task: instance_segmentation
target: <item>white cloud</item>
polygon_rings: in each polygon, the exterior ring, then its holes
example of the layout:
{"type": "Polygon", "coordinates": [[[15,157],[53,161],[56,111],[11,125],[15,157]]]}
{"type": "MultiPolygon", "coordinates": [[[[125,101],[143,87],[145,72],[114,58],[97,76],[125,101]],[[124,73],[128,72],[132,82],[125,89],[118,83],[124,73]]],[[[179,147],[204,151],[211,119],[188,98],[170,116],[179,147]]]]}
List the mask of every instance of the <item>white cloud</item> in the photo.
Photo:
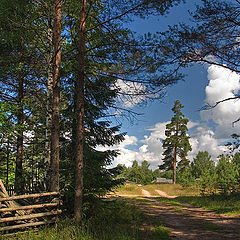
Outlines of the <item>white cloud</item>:
{"type": "Polygon", "coordinates": [[[131,108],[140,103],[146,100],[146,96],[145,94],[146,90],[146,86],[145,86],[141,83],[129,82],[118,79],[115,83],[113,87],[113,88],[118,90],[119,92],[119,96],[118,98],[121,103],[124,107],[131,108]]]}
{"type": "Polygon", "coordinates": [[[215,134],[210,128],[205,126],[199,125],[191,134],[190,143],[192,147],[192,151],[188,154],[189,159],[191,160],[196,156],[199,151],[208,151],[209,153],[212,157],[212,159],[216,161],[217,157],[221,154],[222,154],[226,151],[226,147],[224,147],[220,145],[221,141],[215,138],[215,134]]]}
{"type": "MultiPolygon", "coordinates": [[[[206,103],[213,105],[217,102],[229,98],[234,97],[234,94],[238,93],[240,89],[240,75],[230,70],[223,67],[213,65],[208,68],[208,75],[209,83],[205,90],[206,94],[206,103]]],[[[231,123],[240,117],[240,100],[230,100],[221,103],[216,106],[210,110],[204,111],[201,112],[201,117],[203,121],[211,120],[217,124],[215,136],[218,139],[228,139],[232,133],[240,131],[240,124],[236,123],[234,129],[231,123]]]]}
{"type": "Polygon", "coordinates": [[[146,86],[144,84],[135,82],[124,81],[120,79],[118,79],[114,84],[112,87],[115,89],[117,89],[119,93],[118,98],[118,99],[123,106],[127,108],[132,108],[141,103],[145,102],[147,99],[149,97],[153,98],[157,98],[159,95],[159,93],[152,93],[148,91],[146,86]]]}

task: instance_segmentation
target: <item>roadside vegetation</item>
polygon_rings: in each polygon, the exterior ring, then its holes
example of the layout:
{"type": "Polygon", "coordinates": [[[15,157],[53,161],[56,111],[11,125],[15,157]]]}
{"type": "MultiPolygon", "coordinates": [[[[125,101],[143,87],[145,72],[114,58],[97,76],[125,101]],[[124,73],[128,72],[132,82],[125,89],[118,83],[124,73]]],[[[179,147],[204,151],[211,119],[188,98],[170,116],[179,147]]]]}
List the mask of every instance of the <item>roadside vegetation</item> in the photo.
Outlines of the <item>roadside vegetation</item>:
{"type": "Polygon", "coordinates": [[[237,215],[240,216],[240,194],[238,193],[239,194],[234,194],[229,196],[221,195],[198,196],[194,196],[190,197],[189,196],[181,197],[176,198],[177,201],[181,201],[182,202],[191,204],[197,207],[201,207],[207,210],[213,211],[220,214],[225,214],[233,216],[237,215]]]}
{"type": "MultiPolygon", "coordinates": [[[[218,193],[216,194],[209,194],[201,195],[201,192],[198,186],[194,185],[188,187],[184,187],[179,184],[153,184],[141,186],[132,183],[128,183],[123,186],[117,189],[115,193],[121,195],[129,195],[130,197],[133,195],[141,195],[140,193],[142,189],[149,191],[150,194],[155,197],[158,202],[169,205],[183,207],[185,203],[190,204],[194,206],[203,208],[207,210],[213,211],[217,213],[231,215],[240,215],[240,193],[234,193],[227,195],[218,193]],[[170,196],[177,196],[173,199],[162,198],[164,197],[159,197],[159,194],[154,190],[159,190],[164,192],[170,196]]],[[[147,200],[143,198],[137,200],[142,202],[147,200]]]]}
{"type": "MultiPolygon", "coordinates": [[[[46,227],[41,229],[37,232],[31,231],[24,233],[20,233],[15,237],[8,237],[8,239],[31,240],[68,240],[72,239],[87,240],[132,240],[151,239],[155,240],[162,239],[169,239],[169,230],[160,223],[158,222],[152,224],[146,229],[142,226],[148,223],[148,217],[146,216],[133,205],[121,200],[106,200],[99,200],[95,203],[95,207],[87,209],[84,221],[80,224],[68,218],[68,219],[63,220],[51,227],[46,227]]],[[[5,240],[6,236],[0,237],[1,240],[5,240]]]]}

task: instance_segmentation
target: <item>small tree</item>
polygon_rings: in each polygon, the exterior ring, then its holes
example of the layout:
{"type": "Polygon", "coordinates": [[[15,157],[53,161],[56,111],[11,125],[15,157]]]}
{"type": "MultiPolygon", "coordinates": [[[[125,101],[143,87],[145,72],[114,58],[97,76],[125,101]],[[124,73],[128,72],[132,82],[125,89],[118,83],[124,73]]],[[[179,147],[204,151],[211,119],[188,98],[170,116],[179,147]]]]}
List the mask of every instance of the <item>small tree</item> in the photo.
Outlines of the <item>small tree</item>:
{"type": "Polygon", "coordinates": [[[216,169],[214,168],[212,169],[206,169],[206,170],[202,172],[202,174],[199,179],[199,187],[202,195],[208,194],[207,195],[211,194],[215,194],[217,189],[217,176],[216,169]]]}
{"type": "Polygon", "coordinates": [[[192,172],[192,166],[189,166],[185,168],[178,172],[177,181],[179,183],[184,187],[188,187],[195,184],[195,179],[192,172]]]}
{"type": "Polygon", "coordinates": [[[161,169],[168,169],[166,170],[173,169],[173,183],[176,184],[176,174],[177,162],[179,167],[177,168],[182,169],[189,164],[189,160],[187,159],[187,155],[188,151],[191,151],[191,146],[189,142],[189,137],[186,133],[188,129],[187,124],[189,120],[185,117],[181,111],[181,108],[183,108],[179,100],[176,100],[173,109],[174,115],[170,123],[166,125],[166,130],[165,132],[166,138],[163,142],[163,147],[165,150],[163,154],[164,156],[163,160],[163,164],[158,167],[161,169]]]}
{"type": "Polygon", "coordinates": [[[229,156],[221,155],[219,157],[219,162],[216,168],[217,176],[217,183],[219,191],[223,194],[227,195],[227,194],[235,191],[238,183],[238,178],[239,174],[237,170],[236,165],[230,161],[230,157],[229,156]]]}
{"type": "Polygon", "coordinates": [[[214,170],[215,166],[214,162],[211,158],[211,157],[207,151],[201,152],[203,151],[199,151],[195,158],[194,158],[192,163],[191,163],[193,174],[195,178],[198,178],[205,174],[206,172],[210,172],[210,173],[214,170]]]}

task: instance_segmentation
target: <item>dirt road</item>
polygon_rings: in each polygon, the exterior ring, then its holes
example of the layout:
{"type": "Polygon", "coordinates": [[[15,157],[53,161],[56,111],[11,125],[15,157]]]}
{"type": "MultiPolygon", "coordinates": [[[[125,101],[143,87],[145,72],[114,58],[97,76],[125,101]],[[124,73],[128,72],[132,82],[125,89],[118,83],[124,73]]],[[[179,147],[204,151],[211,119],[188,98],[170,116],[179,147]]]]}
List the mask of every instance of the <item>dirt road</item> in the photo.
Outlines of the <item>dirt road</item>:
{"type": "MultiPolygon", "coordinates": [[[[143,189],[142,193],[145,199],[149,201],[136,201],[135,203],[139,209],[145,213],[150,218],[154,220],[162,222],[171,232],[171,239],[186,240],[190,239],[195,240],[229,240],[233,239],[236,240],[240,239],[240,219],[236,217],[229,217],[211,212],[203,209],[194,207],[186,204],[186,206],[175,206],[159,202],[156,197],[151,197],[151,194],[147,191],[143,189]]],[[[163,197],[170,198],[167,194],[161,191],[160,191],[159,195],[163,197]]]]}

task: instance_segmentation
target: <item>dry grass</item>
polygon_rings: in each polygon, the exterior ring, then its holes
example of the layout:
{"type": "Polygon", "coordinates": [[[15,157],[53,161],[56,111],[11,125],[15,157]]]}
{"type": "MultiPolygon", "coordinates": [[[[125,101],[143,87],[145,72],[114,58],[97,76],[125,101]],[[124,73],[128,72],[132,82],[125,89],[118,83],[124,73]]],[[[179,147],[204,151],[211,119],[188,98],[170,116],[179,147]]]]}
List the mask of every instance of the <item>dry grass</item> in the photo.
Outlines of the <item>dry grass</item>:
{"type": "Polygon", "coordinates": [[[153,195],[157,195],[155,191],[155,189],[160,190],[167,193],[170,196],[196,196],[200,195],[200,194],[199,190],[195,187],[184,188],[179,184],[150,184],[152,185],[148,185],[144,186],[144,189],[148,191],[153,195]]]}
{"type": "Polygon", "coordinates": [[[184,188],[179,184],[152,184],[148,185],[140,186],[136,184],[130,183],[126,183],[126,184],[116,189],[115,193],[121,195],[142,195],[142,189],[147,190],[153,196],[159,196],[159,194],[154,190],[159,190],[167,193],[168,195],[173,196],[199,196],[200,194],[199,190],[195,187],[184,188]]]}
{"type": "Polygon", "coordinates": [[[116,187],[115,193],[118,195],[142,195],[142,192],[143,186],[138,186],[140,185],[130,183],[126,183],[126,184],[117,188],[116,187]]]}

